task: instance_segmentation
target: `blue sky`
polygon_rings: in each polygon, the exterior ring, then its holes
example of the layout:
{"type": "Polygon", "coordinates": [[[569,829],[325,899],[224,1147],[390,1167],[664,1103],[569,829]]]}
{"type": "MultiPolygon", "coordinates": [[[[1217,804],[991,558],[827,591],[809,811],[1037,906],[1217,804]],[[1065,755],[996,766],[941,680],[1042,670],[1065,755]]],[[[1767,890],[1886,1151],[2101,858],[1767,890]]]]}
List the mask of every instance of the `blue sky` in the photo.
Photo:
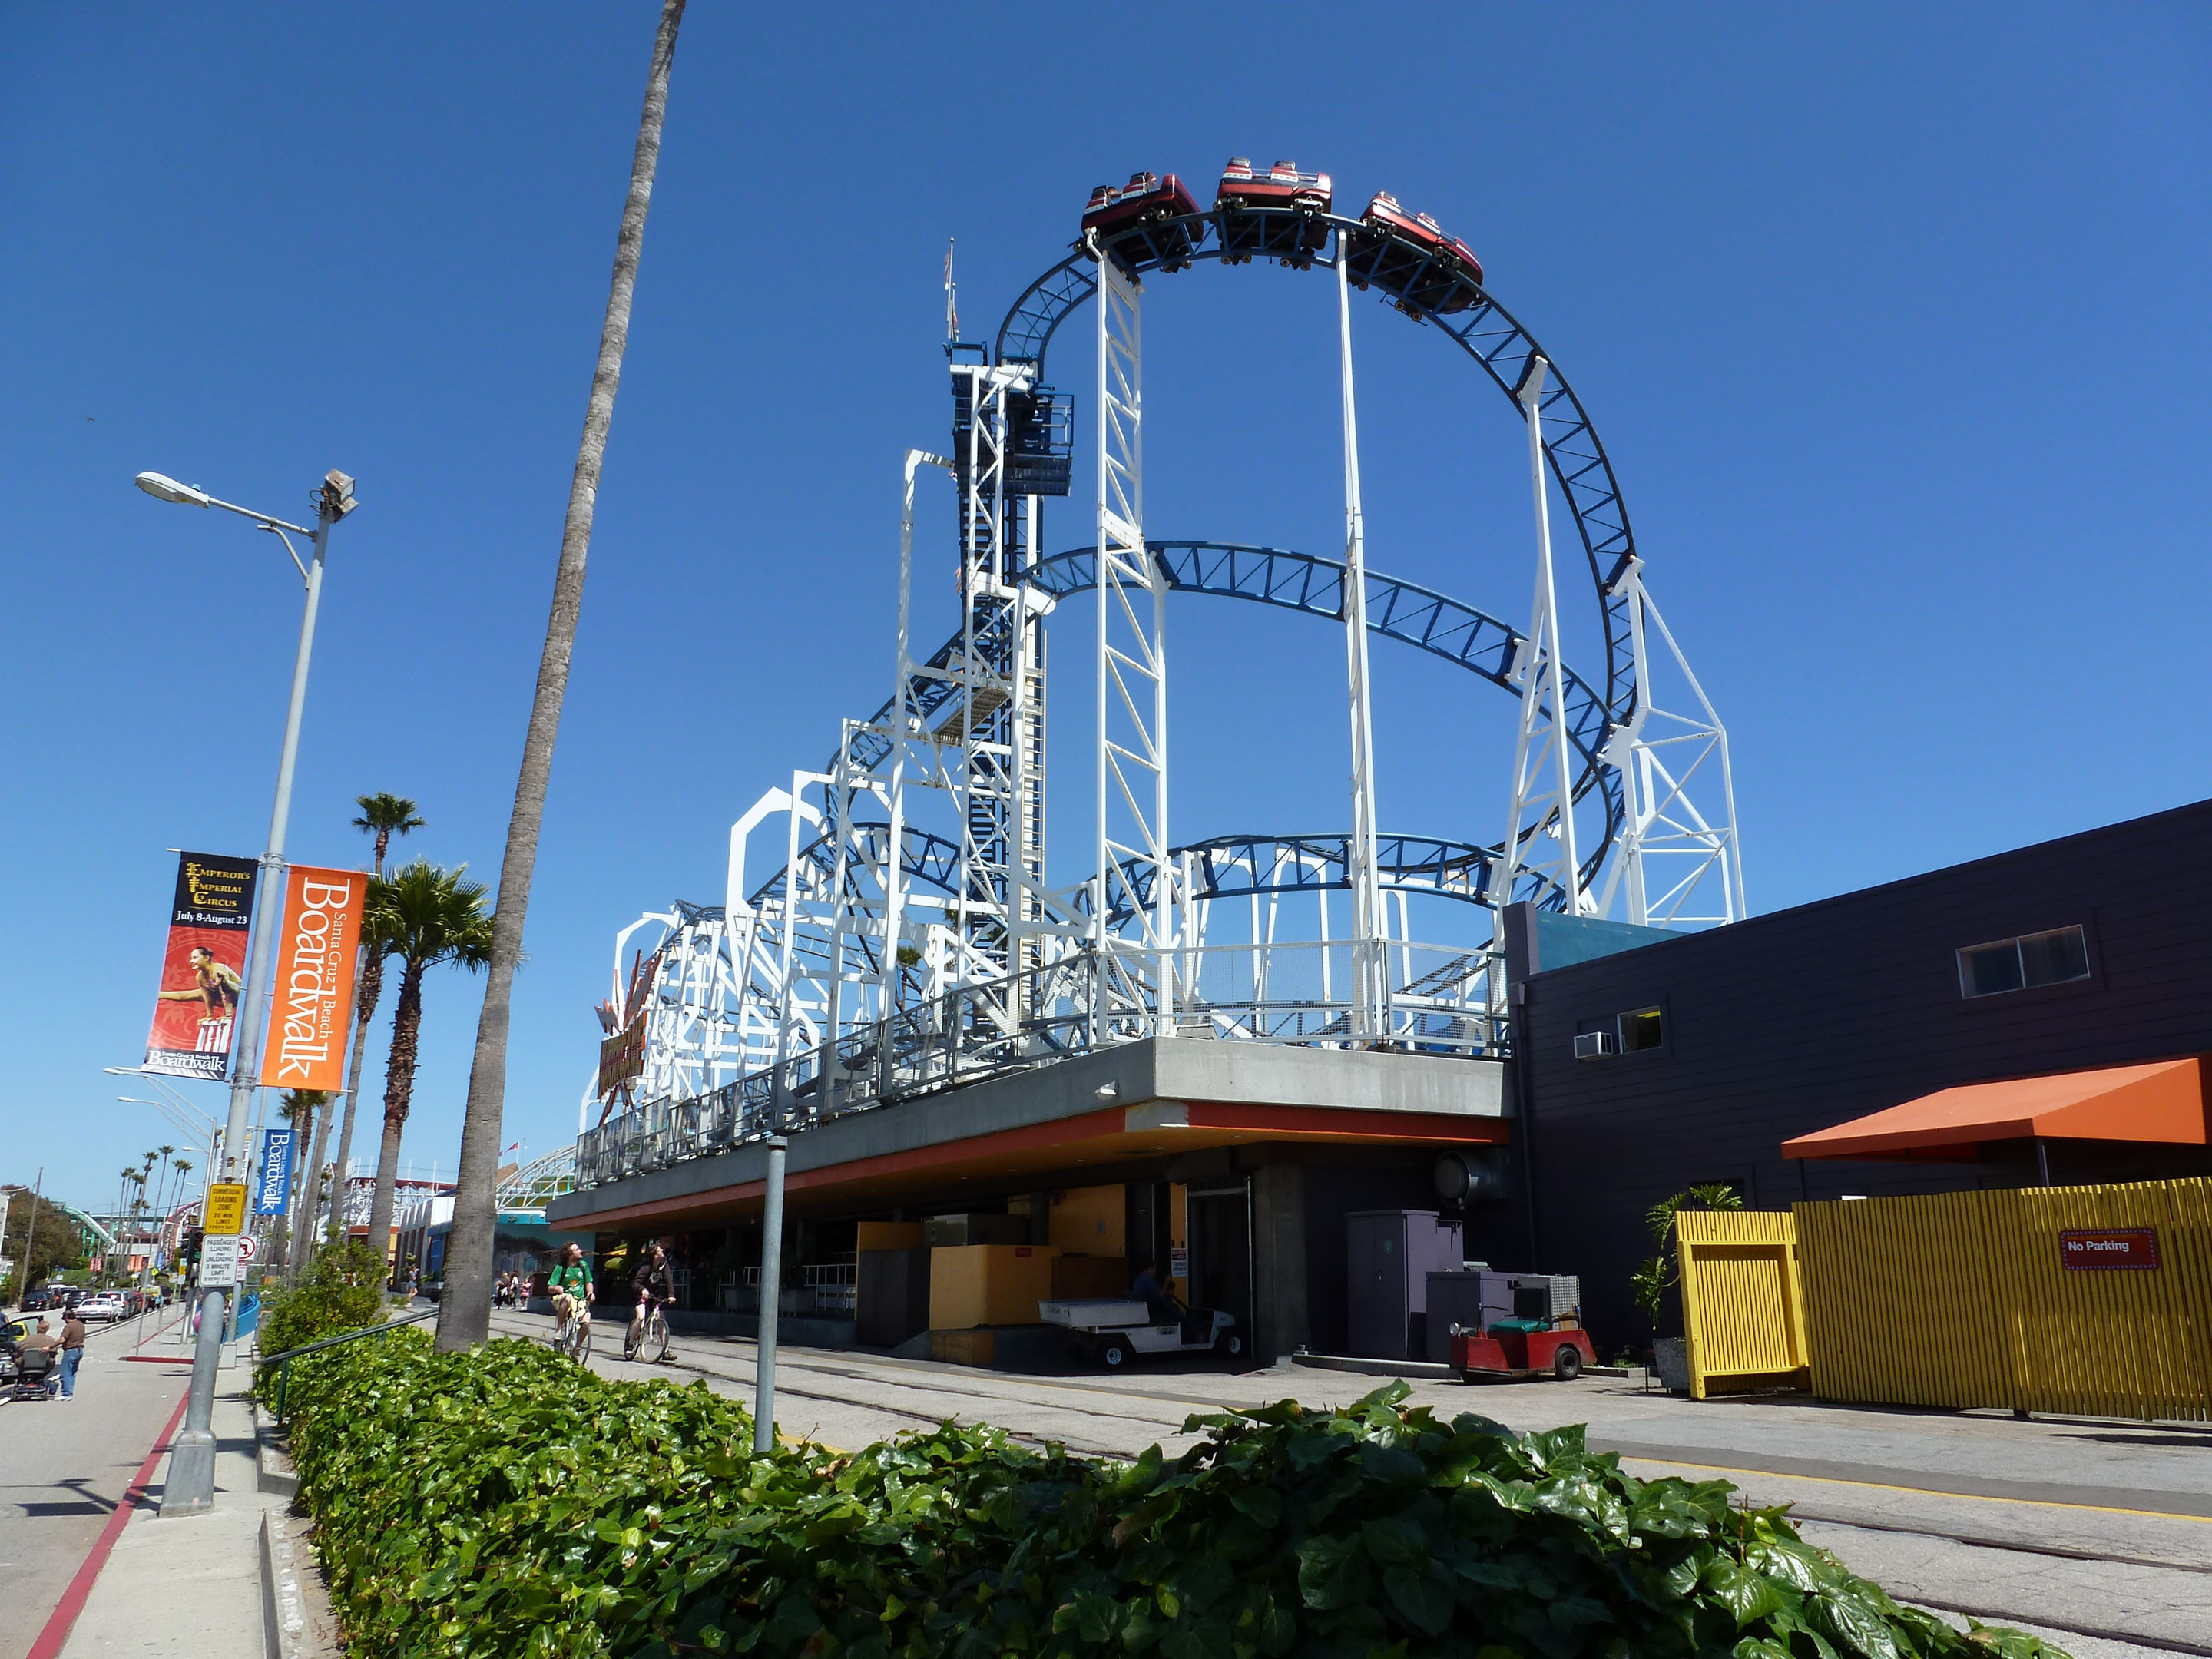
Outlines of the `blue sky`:
{"type": "MultiPolygon", "coordinates": [[[[1328,168],[1352,207],[1386,187],[1475,246],[1497,293],[1570,374],[1613,456],[1656,592],[1732,732],[1751,902],[1765,910],[2188,801],[2206,793],[2204,522],[2212,15],[2199,7],[1470,8],[1419,32],[1347,9],[857,7],[763,14],[700,1],[685,23],[518,992],[506,1137],[547,1151],[571,1133],[615,927],[677,896],[719,901],[726,824],[889,690],[899,454],[944,441],[940,258],[957,235],[963,319],[975,334],[1065,248],[1090,185],[1146,166],[1210,183],[1231,152],[1328,168]]],[[[99,1069],[141,1054],[177,847],[250,855],[264,836],[299,599],[288,564],[241,522],[158,505],[130,487],[144,467],[289,515],[330,465],[356,474],[362,508],[337,536],[301,757],[291,850],[303,862],[358,860],[350,797],[378,788],[415,796],[429,824],[404,848],[495,877],[657,7],[9,9],[0,19],[0,848],[18,918],[1,1176],[100,1200],[130,1155],[171,1137],[99,1069]]],[[[1332,550],[1341,537],[1331,295],[1325,280],[1256,266],[1156,280],[1147,291],[1150,530],[1332,550]]],[[[1529,592],[1525,459],[1505,402],[1410,323],[1367,301],[1356,316],[1371,562],[1521,620],[1529,592]]],[[[1175,611],[1175,834],[1332,828],[1346,818],[1340,639],[1328,627],[1194,600],[1175,611]]],[[[1505,792],[1507,713],[1441,670],[1376,653],[1382,827],[1494,838],[1505,792]]],[[[451,1167],[479,992],[458,973],[432,981],[408,1157],[451,1167]]],[[[918,634],[951,625],[950,491],[924,495],[918,634]]],[[[1060,773],[1079,773],[1080,672],[1063,672],[1054,708],[1060,773]]],[[[1054,870],[1079,873],[1082,800],[1054,782],[1054,870]]],[[[1570,599],[1570,654],[1594,660],[1587,585],[1570,599]]],[[[1086,387],[1087,329],[1060,342],[1060,384],[1086,387]]],[[[1047,540],[1084,540],[1083,480],[1047,540]]]]}

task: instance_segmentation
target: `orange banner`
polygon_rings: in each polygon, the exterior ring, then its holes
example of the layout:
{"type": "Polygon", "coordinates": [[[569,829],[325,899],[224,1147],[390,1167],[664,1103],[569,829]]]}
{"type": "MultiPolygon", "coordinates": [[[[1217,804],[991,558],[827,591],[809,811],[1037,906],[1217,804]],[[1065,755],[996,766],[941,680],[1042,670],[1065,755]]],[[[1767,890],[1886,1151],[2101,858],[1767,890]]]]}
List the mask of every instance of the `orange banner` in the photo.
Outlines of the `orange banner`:
{"type": "Polygon", "coordinates": [[[289,869],[268,1038],[259,1079],[264,1086],[337,1091],[343,1085],[343,1052],[351,1012],[361,921],[368,877],[362,872],[294,866],[289,869]]]}

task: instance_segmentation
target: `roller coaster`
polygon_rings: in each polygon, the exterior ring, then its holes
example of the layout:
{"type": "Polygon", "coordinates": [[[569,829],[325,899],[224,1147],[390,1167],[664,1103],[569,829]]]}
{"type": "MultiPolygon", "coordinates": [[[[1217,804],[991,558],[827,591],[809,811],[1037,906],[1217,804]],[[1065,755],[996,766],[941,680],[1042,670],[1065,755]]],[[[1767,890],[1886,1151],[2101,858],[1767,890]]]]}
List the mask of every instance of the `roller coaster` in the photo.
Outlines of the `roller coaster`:
{"type": "Polygon", "coordinates": [[[1746,914],[1726,733],[1652,599],[1617,478],[1589,416],[1553,359],[1486,289],[1473,250],[1382,193],[1356,219],[1334,213],[1329,176],[1234,160],[1207,210],[1170,173],[1095,190],[1073,247],[1020,293],[989,343],[947,339],[954,412],[948,453],[908,451],[904,468],[892,692],[867,718],[847,719],[826,763],[768,791],[732,826],[723,903],[649,911],[617,933],[600,1058],[580,1107],[575,1178],[583,1186],[830,1117],[1145,1037],[1258,1042],[1497,1056],[1510,1051],[1496,919],[1507,904],[1681,929],[1725,924],[1746,914]],[[1188,270],[1261,261],[1333,273],[1337,291],[1345,501],[1343,557],[1226,542],[1148,538],[1145,521],[1141,313],[1150,289],[1188,270]],[[1534,526],[1534,592],[1527,626],[1366,566],[1352,328],[1353,292],[1368,292],[1459,351],[1500,394],[1526,436],[1534,526]],[[1333,621],[1345,630],[1352,787],[1349,830],[1174,842],[1169,834],[1168,601],[1171,594],[1238,599],[1333,621]],[[1376,828],[1369,647],[1377,639],[1427,652],[1518,700],[1498,840],[1383,833],[1376,828]],[[1090,877],[1055,888],[1045,873],[1047,623],[1087,595],[1092,613],[1090,877]],[[1077,549],[1046,550],[1042,506],[1073,486],[1075,401],[1047,381],[1047,355],[1062,325],[1092,305],[1094,538],[1077,549]],[[957,495],[959,627],[926,657],[912,648],[915,501],[920,474],[944,475],[957,495]],[[1581,544],[1605,652],[1601,674],[1579,674],[1565,661],[1552,534],[1554,496],[1581,544]],[[775,872],[748,878],[752,838],[773,820],[784,834],[775,872]]]}

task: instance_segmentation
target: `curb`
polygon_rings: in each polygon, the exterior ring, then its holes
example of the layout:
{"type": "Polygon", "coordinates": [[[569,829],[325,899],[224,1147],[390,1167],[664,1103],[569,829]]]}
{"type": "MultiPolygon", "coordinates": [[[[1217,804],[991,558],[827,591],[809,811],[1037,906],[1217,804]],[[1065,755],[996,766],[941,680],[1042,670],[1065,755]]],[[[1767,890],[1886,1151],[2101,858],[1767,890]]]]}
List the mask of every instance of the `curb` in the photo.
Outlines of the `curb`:
{"type": "Polygon", "coordinates": [[[1291,1355],[1292,1363],[1299,1367],[1340,1371],[1405,1380],[1458,1381],[1458,1374],[1448,1365],[1427,1361],[1375,1359],[1356,1357],[1299,1353],[1291,1355]]]}
{"type": "Polygon", "coordinates": [[[255,1431],[255,1453],[258,1491],[287,1498],[297,1496],[299,1476],[284,1447],[278,1443],[283,1431],[277,1424],[265,1418],[258,1399],[252,1401],[252,1416],[255,1431]]]}
{"type": "Polygon", "coordinates": [[[302,1653],[305,1626],[304,1606],[290,1539],[277,1522],[277,1511],[264,1511],[258,1533],[264,1659],[295,1659],[302,1653]]]}

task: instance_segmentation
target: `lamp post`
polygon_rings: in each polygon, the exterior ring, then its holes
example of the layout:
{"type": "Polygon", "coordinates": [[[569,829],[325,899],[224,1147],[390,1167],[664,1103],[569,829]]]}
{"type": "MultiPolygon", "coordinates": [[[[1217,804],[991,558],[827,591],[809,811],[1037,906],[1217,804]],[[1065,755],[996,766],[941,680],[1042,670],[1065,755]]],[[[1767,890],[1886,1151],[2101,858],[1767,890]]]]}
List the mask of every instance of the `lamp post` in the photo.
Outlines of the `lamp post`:
{"type": "MultiPolygon", "coordinates": [[[[168,503],[223,509],[246,518],[282,541],[305,583],[306,593],[269,836],[256,896],[257,922],[252,930],[247,974],[237,1017],[228,1117],[222,1143],[222,1178],[245,1181],[250,1158],[248,1118],[258,1078],[261,1008],[270,957],[270,916],[281,911],[281,885],[270,878],[282,866],[299,734],[330,529],[356,507],[352,478],[332,469],[312,495],[317,523],[310,528],[215,498],[204,491],[155,472],[141,472],[135,482],[147,494],[168,503]],[[312,562],[303,562],[287,532],[310,537],[312,562]]],[[[211,1431],[213,1395],[223,1332],[225,1298],[220,1289],[201,1294],[199,1328],[185,1428],[175,1440],[161,1513],[163,1516],[206,1512],[213,1504],[216,1439],[211,1431]]]]}

